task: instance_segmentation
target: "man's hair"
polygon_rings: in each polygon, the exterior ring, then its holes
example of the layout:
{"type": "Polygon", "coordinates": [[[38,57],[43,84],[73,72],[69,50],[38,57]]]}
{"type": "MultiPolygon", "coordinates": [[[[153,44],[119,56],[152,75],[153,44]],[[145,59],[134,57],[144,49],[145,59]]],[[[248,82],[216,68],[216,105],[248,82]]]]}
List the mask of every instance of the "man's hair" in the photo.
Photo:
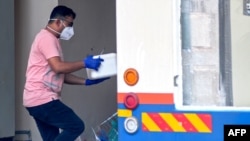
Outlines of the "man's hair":
{"type": "MultiPolygon", "coordinates": [[[[74,11],[72,9],[62,5],[58,5],[60,6],[56,6],[52,11],[50,17],[50,19],[63,18],[67,17],[65,16],[71,16],[74,20],[76,16],[76,15],[74,11]]],[[[51,22],[51,21],[52,20],[48,21],[51,22]]]]}

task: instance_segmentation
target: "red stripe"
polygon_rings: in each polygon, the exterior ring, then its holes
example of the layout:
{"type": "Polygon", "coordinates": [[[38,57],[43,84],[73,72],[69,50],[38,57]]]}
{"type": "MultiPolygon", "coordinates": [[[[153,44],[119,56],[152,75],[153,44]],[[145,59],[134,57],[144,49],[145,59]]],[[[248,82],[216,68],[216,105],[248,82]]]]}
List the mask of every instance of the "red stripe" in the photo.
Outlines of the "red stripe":
{"type": "MultiPolygon", "coordinates": [[[[173,95],[173,93],[134,93],[138,96],[140,104],[163,104],[170,105],[174,104],[173,95]]],[[[125,96],[129,93],[118,93],[117,100],[118,103],[124,103],[124,100],[125,96]]]]}
{"type": "Polygon", "coordinates": [[[149,129],[144,125],[146,124],[142,123],[142,130],[145,131],[149,131],[149,129]]]}
{"type": "Polygon", "coordinates": [[[176,113],[172,115],[177,119],[177,121],[181,122],[183,127],[185,128],[187,132],[198,132],[196,129],[184,115],[184,114],[179,113],[176,113]]]}
{"type": "Polygon", "coordinates": [[[172,132],[173,130],[171,128],[164,120],[158,113],[148,113],[149,117],[155,122],[162,131],[172,132]]]}
{"type": "Polygon", "coordinates": [[[212,120],[210,119],[212,119],[211,115],[207,114],[197,114],[198,116],[211,131],[212,131],[212,120]]]}

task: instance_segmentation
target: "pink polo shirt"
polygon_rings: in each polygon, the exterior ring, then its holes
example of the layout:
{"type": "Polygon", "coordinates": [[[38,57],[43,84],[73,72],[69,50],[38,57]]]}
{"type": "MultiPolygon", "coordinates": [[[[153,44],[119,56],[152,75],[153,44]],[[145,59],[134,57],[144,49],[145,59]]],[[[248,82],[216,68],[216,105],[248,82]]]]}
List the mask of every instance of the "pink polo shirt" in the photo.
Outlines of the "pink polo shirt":
{"type": "Polygon", "coordinates": [[[63,56],[60,43],[59,42],[58,38],[57,38],[52,34],[48,31],[44,29],[42,29],[37,35],[31,47],[26,74],[26,82],[24,88],[23,99],[23,103],[25,107],[31,107],[36,106],[47,103],[53,100],[54,99],[59,99],[64,79],[64,74],[58,74],[53,71],[49,65],[47,60],[52,57],[59,56],[63,61],[63,56]]]}

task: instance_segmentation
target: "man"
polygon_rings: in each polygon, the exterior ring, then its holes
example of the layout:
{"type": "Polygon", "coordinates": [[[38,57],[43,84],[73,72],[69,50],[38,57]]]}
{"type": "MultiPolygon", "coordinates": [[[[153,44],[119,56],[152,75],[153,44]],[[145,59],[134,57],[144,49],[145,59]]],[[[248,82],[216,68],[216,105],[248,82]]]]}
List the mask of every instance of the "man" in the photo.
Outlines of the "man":
{"type": "Polygon", "coordinates": [[[84,130],[84,122],[75,114],[73,110],[68,107],[60,101],[60,97],[63,83],[82,85],[91,85],[99,83],[105,80],[106,78],[103,79],[91,80],[78,77],[70,73],[84,68],[88,68],[98,70],[99,67],[103,59],[99,58],[95,59],[91,56],[86,57],[83,61],[71,62],[66,62],[63,60],[63,56],[59,39],[68,40],[74,35],[73,26],[73,22],[76,16],[73,10],[65,6],[56,6],[51,13],[49,22],[46,27],[39,32],[35,38],[31,48],[28,63],[26,74],[26,80],[23,97],[23,103],[31,116],[33,116],[43,140],[46,141],[74,141],[84,130]],[[60,128],[63,132],[58,132],[60,128]]]}

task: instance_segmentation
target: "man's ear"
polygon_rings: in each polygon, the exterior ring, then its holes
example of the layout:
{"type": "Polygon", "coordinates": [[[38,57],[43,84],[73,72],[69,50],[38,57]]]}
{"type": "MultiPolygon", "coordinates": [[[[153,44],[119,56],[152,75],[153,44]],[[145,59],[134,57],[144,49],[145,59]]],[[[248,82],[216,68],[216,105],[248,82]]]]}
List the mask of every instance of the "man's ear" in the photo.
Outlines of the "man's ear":
{"type": "Polygon", "coordinates": [[[63,22],[59,19],[58,18],[55,22],[58,27],[59,27],[63,24],[60,22],[63,22]]]}

